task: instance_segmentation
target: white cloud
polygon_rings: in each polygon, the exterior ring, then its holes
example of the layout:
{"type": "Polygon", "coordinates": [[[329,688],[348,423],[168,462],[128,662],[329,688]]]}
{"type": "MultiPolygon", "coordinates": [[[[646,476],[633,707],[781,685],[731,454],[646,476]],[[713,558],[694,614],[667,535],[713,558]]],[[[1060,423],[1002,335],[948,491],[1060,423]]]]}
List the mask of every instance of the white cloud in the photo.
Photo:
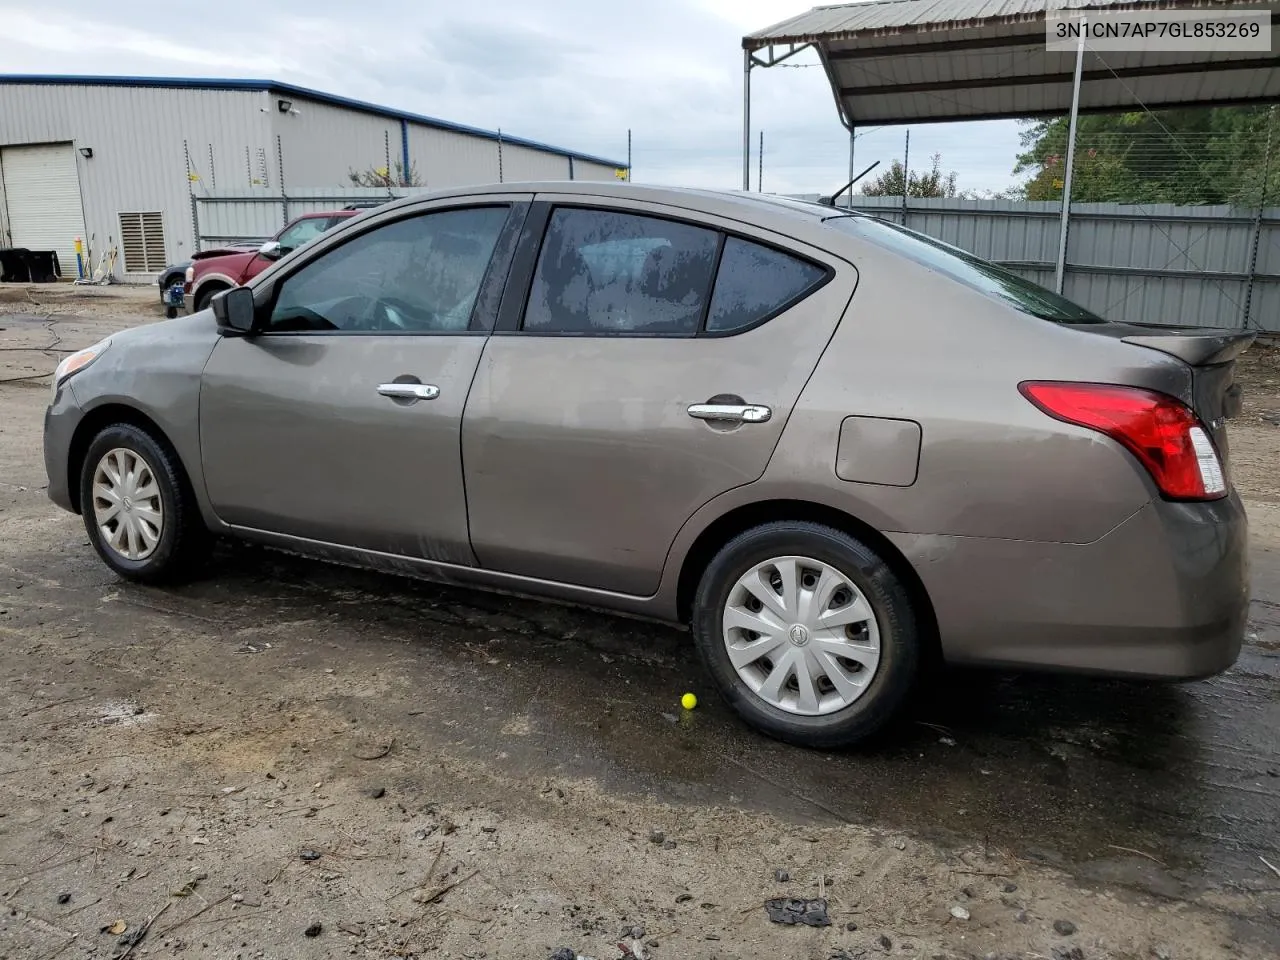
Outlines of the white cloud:
{"type": "MultiPolygon", "coordinates": [[[[483,0],[464,5],[435,0],[389,0],[366,6],[329,0],[265,5],[247,0],[220,0],[215,11],[155,0],[118,0],[107,7],[84,0],[64,0],[57,18],[38,18],[28,8],[0,2],[0,63],[7,72],[267,77],[561,145],[620,160],[625,158],[628,128],[632,131],[635,180],[733,188],[741,185],[742,36],[806,10],[806,0],[659,0],[621,6],[581,0],[483,0]]],[[[752,183],[756,180],[758,133],[765,132],[764,189],[775,192],[828,192],[847,180],[848,137],[839,123],[825,76],[811,53],[798,56],[793,67],[753,71],[752,183]]],[[[911,156],[923,161],[941,151],[944,168],[958,170],[960,187],[999,188],[1009,185],[1017,128],[1005,123],[913,126],[911,156]]],[[[869,130],[857,141],[857,166],[901,157],[904,129],[869,130]]]]}

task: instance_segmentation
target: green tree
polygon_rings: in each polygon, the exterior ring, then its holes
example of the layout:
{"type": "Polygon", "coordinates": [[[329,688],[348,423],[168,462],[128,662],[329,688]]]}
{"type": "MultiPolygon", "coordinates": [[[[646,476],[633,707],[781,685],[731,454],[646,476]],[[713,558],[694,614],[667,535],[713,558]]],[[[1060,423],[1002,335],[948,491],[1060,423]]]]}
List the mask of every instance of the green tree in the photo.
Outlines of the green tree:
{"type": "MultiPolygon", "coordinates": [[[[1073,202],[1095,202],[1256,205],[1261,197],[1265,173],[1268,202],[1280,202],[1280,119],[1269,106],[1136,112],[1084,116],[1079,118],[1072,191],[1073,202]],[[1270,134],[1272,156],[1268,162],[1267,140],[1270,134]]],[[[1014,175],[1028,175],[1023,187],[1028,200],[1056,200],[1062,197],[1069,120],[1060,117],[1049,120],[1025,121],[1020,136],[1022,151],[1017,158],[1014,175]]]]}
{"type": "Polygon", "coordinates": [[[385,167],[371,168],[361,171],[349,169],[348,176],[352,186],[388,188],[386,187],[415,187],[424,185],[416,169],[416,164],[411,164],[406,172],[401,161],[395,160],[390,169],[385,167]]]}
{"type": "Polygon", "coordinates": [[[861,189],[863,196],[902,196],[904,191],[904,178],[906,182],[906,194],[911,197],[955,197],[957,174],[953,171],[944,174],[941,170],[941,155],[936,153],[931,157],[931,164],[928,170],[906,172],[902,162],[893,160],[888,170],[863,185],[861,189]]]}

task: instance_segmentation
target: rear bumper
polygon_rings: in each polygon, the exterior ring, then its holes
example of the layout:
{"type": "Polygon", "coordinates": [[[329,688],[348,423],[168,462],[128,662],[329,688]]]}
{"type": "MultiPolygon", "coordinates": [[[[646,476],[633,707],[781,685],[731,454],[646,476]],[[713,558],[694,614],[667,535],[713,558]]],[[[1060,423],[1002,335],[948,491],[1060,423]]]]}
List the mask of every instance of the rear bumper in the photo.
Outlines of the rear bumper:
{"type": "Polygon", "coordinates": [[[1249,589],[1246,515],[1237,494],[1217,502],[1189,504],[1152,501],[1097,542],[1072,544],[911,535],[891,536],[919,573],[934,605],[948,662],[1035,668],[1157,678],[1191,679],[1218,674],[1233,665],[1239,653],[1246,624],[1249,589]]]}

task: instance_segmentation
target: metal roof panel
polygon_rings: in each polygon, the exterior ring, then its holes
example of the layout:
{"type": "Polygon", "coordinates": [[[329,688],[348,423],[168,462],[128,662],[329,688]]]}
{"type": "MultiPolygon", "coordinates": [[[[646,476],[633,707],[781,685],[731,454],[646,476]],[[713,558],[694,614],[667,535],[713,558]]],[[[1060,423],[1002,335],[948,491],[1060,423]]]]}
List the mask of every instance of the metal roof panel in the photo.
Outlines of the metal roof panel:
{"type": "Polygon", "coordinates": [[[488,130],[328,93],[296,85],[268,79],[151,77],[139,76],[0,74],[0,83],[37,85],[147,87],[250,91],[272,91],[289,94],[357,111],[493,140],[593,163],[627,169],[624,163],[558,147],[537,141],[488,130]]]}
{"type": "MultiPolygon", "coordinates": [[[[1065,10],[1270,10],[1274,21],[1278,0],[1248,0],[1227,5],[1218,0],[877,0],[873,2],[820,7],[743,38],[748,53],[772,46],[816,46],[846,124],[855,125],[986,119],[1065,113],[1070,106],[1074,53],[1045,50],[1044,22],[1047,13],[1065,10]]],[[[1272,52],[1212,51],[1182,52],[1154,51],[1088,52],[1081,88],[1081,109],[1088,110],[1259,102],[1275,99],[1280,60],[1273,42],[1272,52]]],[[[756,66],[770,65],[756,58],[756,66]]]]}

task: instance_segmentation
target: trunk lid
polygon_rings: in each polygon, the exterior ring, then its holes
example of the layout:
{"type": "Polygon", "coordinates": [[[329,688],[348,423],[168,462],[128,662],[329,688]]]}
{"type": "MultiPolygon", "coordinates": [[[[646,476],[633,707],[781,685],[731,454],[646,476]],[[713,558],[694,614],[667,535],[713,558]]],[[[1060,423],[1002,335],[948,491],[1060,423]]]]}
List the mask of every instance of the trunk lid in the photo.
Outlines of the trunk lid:
{"type": "Polygon", "coordinates": [[[1242,389],[1235,381],[1235,361],[1254,341],[1257,333],[1209,327],[1189,327],[1130,323],[1105,323],[1076,328],[1118,339],[1125,343],[1158,351],[1175,358],[1190,368],[1192,379],[1192,407],[1207,427],[1225,462],[1227,457],[1226,421],[1240,415],[1242,404],[1242,389]]]}

